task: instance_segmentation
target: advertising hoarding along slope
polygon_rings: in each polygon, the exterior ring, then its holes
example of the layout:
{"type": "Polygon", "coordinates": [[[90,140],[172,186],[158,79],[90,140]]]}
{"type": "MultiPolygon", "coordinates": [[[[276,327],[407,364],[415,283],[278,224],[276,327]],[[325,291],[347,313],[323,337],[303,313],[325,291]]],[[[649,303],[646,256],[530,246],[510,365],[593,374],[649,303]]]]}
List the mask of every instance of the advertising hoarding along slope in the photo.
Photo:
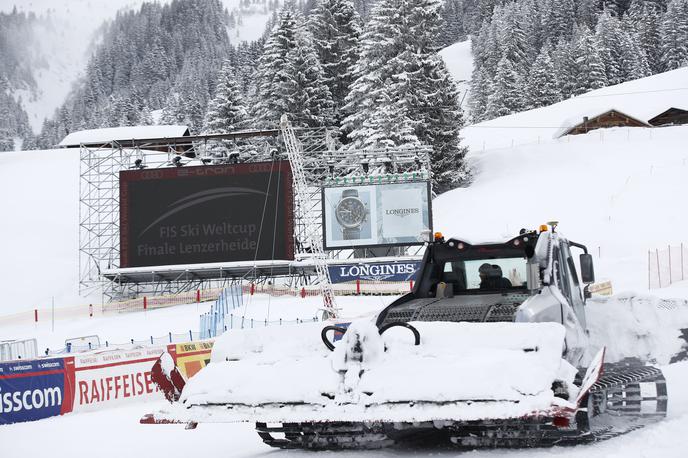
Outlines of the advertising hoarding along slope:
{"type": "Polygon", "coordinates": [[[431,199],[429,182],[424,181],[386,184],[325,187],[322,191],[324,244],[325,249],[333,249],[403,245],[418,245],[427,240],[427,234],[432,231],[431,199]]]}
{"type": "Polygon", "coordinates": [[[120,267],[131,267],[280,259],[292,260],[294,251],[293,230],[293,201],[291,169],[287,161],[224,165],[192,166],[120,171],[120,267]]]}

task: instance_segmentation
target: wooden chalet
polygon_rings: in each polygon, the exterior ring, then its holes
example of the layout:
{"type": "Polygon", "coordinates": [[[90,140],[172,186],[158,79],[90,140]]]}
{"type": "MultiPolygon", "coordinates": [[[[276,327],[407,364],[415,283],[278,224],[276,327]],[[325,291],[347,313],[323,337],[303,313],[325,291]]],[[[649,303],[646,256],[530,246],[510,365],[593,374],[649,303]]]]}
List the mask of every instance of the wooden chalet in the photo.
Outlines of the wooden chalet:
{"type": "Polygon", "coordinates": [[[673,107],[648,120],[649,124],[656,127],[663,126],[671,126],[688,124],[688,111],[678,108],[673,107]]]}
{"type": "Polygon", "coordinates": [[[580,122],[564,130],[559,136],[583,134],[593,130],[601,128],[620,127],[653,127],[648,123],[615,109],[611,109],[602,113],[592,117],[584,116],[580,122]]]}

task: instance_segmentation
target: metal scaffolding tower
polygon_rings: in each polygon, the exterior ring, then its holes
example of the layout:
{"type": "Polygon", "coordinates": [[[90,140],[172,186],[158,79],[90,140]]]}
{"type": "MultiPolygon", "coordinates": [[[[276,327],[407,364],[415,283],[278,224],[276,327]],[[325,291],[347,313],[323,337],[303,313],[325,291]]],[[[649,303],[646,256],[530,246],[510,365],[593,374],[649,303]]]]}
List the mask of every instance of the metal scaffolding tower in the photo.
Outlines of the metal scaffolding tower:
{"type": "MultiPolygon", "coordinates": [[[[300,160],[299,183],[295,183],[294,235],[297,253],[311,255],[313,247],[322,245],[322,216],[321,187],[326,184],[361,184],[391,182],[407,176],[409,180],[430,179],[430,148],[392,148],[376,150],[360,150],[342,149],[336,139],[336,132],[325,128],[294,128],[170,138],[152,138],[136,140],[119,139],[62,146],[80,148],[79,223],[79,279],[81,294],[101,291],[108,298],[113,299],[145,293],[172,293],[205,287],[220,286],[237,278],[233,270],[225,269],[219,279],[200,278],[192,272],[182,272],[172,278],[168,275],[158,275],[151,266],[150,281],[133,283],[111,279],[132,278],[127,275],[118,275],[120,256],[119,172],[128,169],[150,169],[189,165],[204,165],[294,158],[289,156],[290,148],[298,148],[300,160]]],[[[324,263],[321,268],[306,270],[297,274],[291,271],[287,274],[295,284],[311,284],[328,276],[324,263]]],[[[365,255],[367,250],[338,250],[317,254],[330,260],[365,255]]],[[[252,280],[265,281],[265,269],[255,268],[252,280]]],[[[397,247],[387,254],[402,254],[397,247]]]]}

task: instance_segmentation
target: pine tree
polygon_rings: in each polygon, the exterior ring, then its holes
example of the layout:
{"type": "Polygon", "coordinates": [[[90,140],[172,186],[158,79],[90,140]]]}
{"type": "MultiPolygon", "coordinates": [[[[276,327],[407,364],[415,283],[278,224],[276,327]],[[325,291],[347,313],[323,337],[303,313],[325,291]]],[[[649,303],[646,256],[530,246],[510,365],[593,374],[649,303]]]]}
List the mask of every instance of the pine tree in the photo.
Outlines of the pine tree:
{"type": "Polygon", "coordinates": [[[600,88],[605,87],[607,83],[604,65],[598,51],[598,46],[594,35],[586,28],[578,32],[576,42],[574,46],[573,57],[576,69],[575,80],[575,86],[573,90],[573,95],[579,95],[600,88]]]}
{"type": "Polygon", "coordinates": [[[646,60],[651,72],[654,73],[661,71],[661,40],[660,36],[661,8],[658,4],[642,0],[634,0],[623,19],[624,25],[634,41],[640,48],[643,52],[646,60]]]}
{"type": "Polygon", "coordinates": [[[228,133],[241,129],[246,121],[247,117],[247,110],[235,79],[234,73],[230,62],[226,61],[221,70],[215,90],[215,96],[209,103],[205,117],[203,131],[206,133],[228,133]]]}
{"type": "Polygon", "coordinates": [[[505,55],[499,62],[493,84],[493,92],[488,96],[486,112],[486,119],[491,119],[511,114],[520,111],[524,105],[522,85],[518,75],[511,61],[505,55]]]}
{"type": "Polygon", "coordinates": [[[534,63],[530,71],[527,82],[527,88],[528,100],[527,108],[530,109],[551,105],[561,100],[559,89],[556,81],[554,77],[555,73],[554,66],[552,62],[550,47],[549,42],[543,46],[534,63]]]}
{"type": "Polygon", "coordinates": [[[552,51],[552,60],[554,67],[554,75],[557,82],[562,99],[570,98],[573,95],[576,83],[575,79],[577,73],[576,66],[573,54],[573,46],[570,41],[561,39],[557,44],[552,51]]]}
{"type": "Polygon", "coordinates": [[[473,122],[479,122],[485,120],[485,116],[487,109],[487,102],[489,94],[492,92],[492,79],[486,74],[484,69],[475,65],[472,73],[471,84],[469,96],[470,115],[473,122]]]}
{"type": "Polygon", "coordinates": [[[329,89],[333,100],[337,120],[338,124],[343,116],[342,109],[354,78],[353,71],[358,61],[359,53],[359,43],[361,32],[361,20],[351,0],[319,0],[309,18],[309,29],[312,33],[314,46],[323,69],[324,81],[329,89]]]}
{"type": "Polygon", "coordinates": [[[575,22],[575,5],[573,0],[545,0],[543,3],[543,16],[542,21],[546,39],[555,44],[561,38],[569,39],[572,35],[575,22]]]}
{"type": "Polygon", "coordinates": [[[443,61],[439,60],[431,72],[429,80],[434,82],[437,91],[430,101],[426,102],[425,122],[421,124],[426,130],[420,132],[420,140],[424,139],[432,145],[431,159],[433,174],[433,189],[438,194],[467,184],[470,180],[470,174],[465,163],[467,148],[461,145],[460,130],[464,124],[462,111],[460,105],[459,91],[443,61]]]}
{"type": "Polygon", "coordinates": [[[307,27],[303,26],[296,29],[295,44],[287,53],[284,71],[284,78],[280,83],[280,91],[286,100],[286,112],[292,114],[292,124],[303,127],[317,127],[330,126],[334,124],[333,100],[321,65],[312,42],[312,37],[307,27]]]}
{"type": "Polygon", "coordinates": [[[375,7],[363,35],[361,57],[356,69],[357,77],[346,100],[351,114],[344,120],[343,128],[348,130],[354,148],[429,145],[433,150],[433,183],[440,191],[456,186],[465,175],[463,164],[464,149],[460,147],[458,131],[464,124],[458,102],[458,92],[435,47],[441,22],[439,1],[433,0],[381,0],[375,7]],[[439,169],[441,163],[451,169],[439,169]]]}
{"type": "Polygon", "coordinates": [[[665,71],[672,70],[688,65],[688,0],[671,0],[669,3],[661,25],[661,63],[665,71]]]}
{"type": "Polygon", "coordinates": [[[619,84],[625,80],[622,66],[623,56],[623,51],[621,43],[622,39],[622,32],[620,22],[606,10],[599,17],[596,29],[596,36],[599,47],[600,55],[604,65],[607,82],[611,85],[619,84]]]}

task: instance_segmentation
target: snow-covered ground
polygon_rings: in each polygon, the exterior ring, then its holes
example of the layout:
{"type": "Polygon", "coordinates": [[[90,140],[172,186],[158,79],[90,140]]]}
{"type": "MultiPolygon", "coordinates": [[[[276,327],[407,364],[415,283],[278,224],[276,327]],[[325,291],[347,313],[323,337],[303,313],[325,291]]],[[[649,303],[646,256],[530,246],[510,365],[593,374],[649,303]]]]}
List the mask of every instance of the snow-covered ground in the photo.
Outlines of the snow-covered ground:
{"type": "MultiPolygon", "coordinates": [[[[85,313],[81,318],[55,320],[54,328],[49,316],[43,317],[35,324],[25,320],[21,323],[11,322],[4,323],[0,314],[0,340],[13,339],[38,338],[39,352],[46,348],[59,349],[64,347],[66,339],[98,334],[101,344],[125,344],[132,339],[138,341],[167,336],[169,332],[173,334],[195,333],[199,332],[199,315],[209,311],[211,302],[183,305],[145,311],[125,313],[110,313],[89,318],[85,313]]],[[[272,297],[262,294],[252,296],[244,295],[244,307],[238,308],[230,312],[238,319],[245,317],[247,328],[251,319],[255,319],[255,327],[264,326],[264,320],[273,321],[282,321],[306,320],[321,315],[318,311],[323,305],[318,297],[295,298],[290,296],[272,297]]],[[[380,310],[390,303],[396,296],[370,296],[358,297],[337,297],[337,304],[342,310],[342,316],[354,318],[380,310]]]]}
{"type": "MultiPolygon", "coordinates": [[[[268,454],[272,456],[298,456],[313,457],[315,452],[279,451],[263,444],[250,424],[201,424],[196,430],[184,431],[184,425],[140,425],[138,419],[145,414],[164,408],[165,402],[154,402],[89,413],[74,414],[42,420],[37,422],[0,426],[3,456],[7,458],[54,456],[61,453],[72,458],[143,456],[171,458],[185,458],[198,456],[215,457],[253,457],[268,454]],[[58,443],[62,453],[54,449],[58,443]],[[36,438],[40,438],[40,444],[36,444],[36,438]]],[[[670,397],[668,418],[660,423],[601,443],[583,446],[517,450],[490,450],[461,453],[454,450],[432,450],[433,456],[469,456],[473,458],[494,457],[524,458],[555,457],[578,458],[684,458],[688,444],[685,433],[688,423],[688,361],[664,367],[670,397]]],[[[362,457],[428,456],[428,450],[381,450],[360,452],[338,452],[335,456],[362,457]]],[[[325,456],[334,456],[331,452],[325,456]]]]}
{"type": "Polygon", "coordinates": [[[449,71],[458,85],[461,96],[460,97],[462,108],[467,115],[469,106],[468,105],[470,85],[473,67],[473,59],[471,51],[471,39],[459,42],[442,49],[439,53],[443,59],[449,71]]]}

